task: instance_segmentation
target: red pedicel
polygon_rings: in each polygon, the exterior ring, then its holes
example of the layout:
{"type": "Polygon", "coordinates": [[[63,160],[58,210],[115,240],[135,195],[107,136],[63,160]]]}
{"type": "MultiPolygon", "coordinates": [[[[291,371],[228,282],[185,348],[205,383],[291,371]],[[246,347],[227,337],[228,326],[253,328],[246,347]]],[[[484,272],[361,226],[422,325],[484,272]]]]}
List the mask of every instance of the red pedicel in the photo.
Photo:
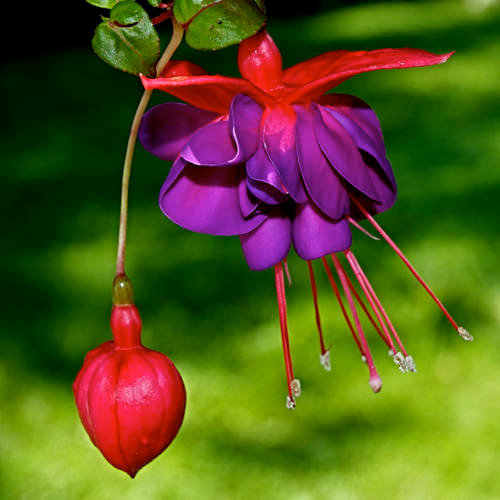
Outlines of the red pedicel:
{"type": "Polygon", "coordinates": [[[139,470],[162,452],[172,442],[182,423],[185,409],[186,395],[182,378],[173,363],[162,353],[143,347],[141,343],[141,319],[137,308],[132,304],[112,306],[111,325],[114,341],[106,342],[88,353],[73,385],[74,396],[82,423],[94,445],[99,449],[110,464],[134,477],[139,470]]]}

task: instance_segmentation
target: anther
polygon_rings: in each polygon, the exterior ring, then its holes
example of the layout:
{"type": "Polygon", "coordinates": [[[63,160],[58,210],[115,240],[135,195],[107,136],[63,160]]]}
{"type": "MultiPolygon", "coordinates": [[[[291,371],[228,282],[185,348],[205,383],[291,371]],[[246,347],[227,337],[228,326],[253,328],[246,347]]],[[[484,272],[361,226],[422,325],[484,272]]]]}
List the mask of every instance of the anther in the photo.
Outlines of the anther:
{"type": "Polygon", "coordinates": [[[323,353],[325,354],[320,354],[319,359],[320,357],[320,364],[323,366],[326,371],[331,371],[331,363],[330,350],[328,349],[323,353]]]}
{"type": "Polygon", "coordinates": [[[393,358],[395,363],[398,368],[402,373],[406,373],[408,371],[408,367],[405,361],[405,358],[401,352],[399,352],[395,354],[393,358]]]}
{"type": "Polygon", "coordinates": [[[294,397],[300,397],[301,395],[301,384],[299,379],[293,379],[290,384],[290,386],[292,393],[294,397]]]}
{"type": "Polygon", "coordinates": [[[367,359],[366,356],[362,355],[361,357],[361,361],[366,364],[367,363],[367,359]]]}
{"type": "Polygon", "coordinates": [[[409,355],[405,357],[405,363],[408,371],[413,372],[413,373],[417,372],[416,365],[414,360],[412,356],[409,355]]]}
{"type": "Polygon", "coordinates": [[[388,354],[391,358],[392,357],[397,353],[392,349],[389,349],[388,354]]]}
{"type": "Polygon", "coordinates": [[[292,398],[288,395],[287,394],[286,401],[286,408],[290,410],[294,410],[296,408],[296,404],[293,398],[292,398]]]}
{"type": "Polygon", "coordinates": [[[466,341],[473,341],[473,336],[463,327],[459,326],[457,330],[461,338],[465,340],[466,341]]]}

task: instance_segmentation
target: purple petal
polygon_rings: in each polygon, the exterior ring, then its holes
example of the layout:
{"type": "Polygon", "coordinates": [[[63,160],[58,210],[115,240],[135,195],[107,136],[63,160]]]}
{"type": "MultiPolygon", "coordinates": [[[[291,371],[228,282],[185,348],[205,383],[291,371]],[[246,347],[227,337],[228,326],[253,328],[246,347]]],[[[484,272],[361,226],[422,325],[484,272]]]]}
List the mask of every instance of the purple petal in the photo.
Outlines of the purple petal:
{"type": "Polygon", "coordinates": [[[183,148],[180,155],[188,162],[195,165],[204,166],[227,166],[232,165],[234,160],[238,154],[231,137],[228,120],[224,120],[209,124],[200,129],[192,135],[188,142],[183,148]]]}
{"type": "Polygon", "coordinates": [[[164,160],[170,161],[174,161],[189,138],[196,130],[216,119],[219,115],[209,111],[202,110],[186,104],[169,102],[162,104],[156,106],[147,111],[142,120],[139,132],[139,139],[143,146],[146,150],[164,160]]]}
{"type": "Polygon", "coordinates": [[[249,267],[253,270],[263,270],[276,264],[285,258],[289,252],[291,241],[291,219],[281,211],[274,214],[269,216],[262,224],[248,234],[241,235],[240,238],[244,255],[249,267]]]}
{"type": "Polygon", "coordinates": [[[182,150],[181,155],[187,162],[201,166],[231,166],[244,162],[254,153],[257,148],[260,131],[260,122],[262,114],[262,110],[259,105],[249,98],[238,94],[232,101],[229,119],[209,124],[195,132],[182,150]]]}
{"type": "Polygon", "coordinates": [[[340,219],[349,211],[350,201],[348,193],[330,164],[322,152],[316,140],[313,125],[313,114],[303,106],[296,106],[297,120],[296,130],[297,134],[297,152],[299,164],[306,188],[315,205],[328,216],[334,219],[340,219]]]}
{"type": "Polygon", "coordinates": [[[264,146],[267,154],[276,168],[283,183],[293,200],[299,203],[305,202],[307,198],[300,174],[297,157],[295,133],[296,114],[291,106],[275,106],[268,114],[265,120],[264,129],[264,146]]]}
{"type": "Polygon", "coordinates": [[[265,215],[259,214],[247,219],[241,214],[238,186],[243,173],[241,167],[223,168],[206,168],[187,164],[171,185],[167,188],[162,190],[160,198],[160,206],[165,215],[178,225],[192,231],[216,235],[238,235],[246,233],[254,229],[265,219],[265,215]]]}
{"type": "Polygon", "coordinates": [[[244,175],[242,175],[239,182],[238,188],[238,192],[241,212],[244,218],[250,216],[256,209],[260,203],[258,199],[253,196],[250,192],[247,187],[246,179],[244,175]]]}
{"type": "Polygon", "coordinates": [[[187,164],[181,157],[178,157],[173,164],[163,185],[160,191],[159,198],[159,202],[161,206],[161,201],[164,195],[176,180],[184,169],[187,164]]]}
{"type": "Polygon", "coordinates": [[[319,258],[331,253],[342,251],[349,248],[352,242],[351,232],[347,220],[343,219],[339,221],[335,221],[326,217],[310,202],[298,206],[297,204],[295,217],[293,221],[292,234],[293,245],[298,255],[302,258],[307,260],[311,260],[319,258]]]}
{"type": "Polygon", "coordinates": [[[246,171],[248,178],[254,181],[267,184],[276,190],[284,194],[287,192],[284,186],[277,170],[265,152],[263,143],[261,140],[255,153],[246,163],[246,171]]]}
{"type": "Polygon", "coordinates": [[[248,177],[247,176],[246,183],[247,187],[250,193],[257,198],[262,202],[269,205],[277,205],[285,203],[289,199],[288,195],[284,194],[276,189],[272,186],[266,183],[254,180],[248,177]]]}
{"type": "Polygon", "coordinates": [[[379,194],[373,183],[372,178],[368,171],[360,153],[351,137],[338,121],[329,113],[324,110],[322,106],[313,105],[314,119],[314,127],[317,140],[322,150],[329,161],[336,171],[354,187],[373,200],[379,201],[379,194]]]}
{"type": "Polygon", "coordinates": [[[358,148],[366,152],[375,158],[386,176],[391,185],[394,192],[397,192],[396,181],[390,163],[386,156],[386,151],[377,117],[371,109],[358,112],[350,110],[344,107],[338,108],[333,108],[329,106],[322,107],[328,112],[332,114],[353,139],[358,148]],[[367,116],[371,119],[368,121],[364,120],[367,116]]]}
{"type": "Polygon", "coordinates": [[[249,97],[240,93],[232,100],[229,116],[229,126],[242,162],[249,158],[257,149],[260,137],[260,126],[263,113],[263,109],[259,104],[249,97]]]}

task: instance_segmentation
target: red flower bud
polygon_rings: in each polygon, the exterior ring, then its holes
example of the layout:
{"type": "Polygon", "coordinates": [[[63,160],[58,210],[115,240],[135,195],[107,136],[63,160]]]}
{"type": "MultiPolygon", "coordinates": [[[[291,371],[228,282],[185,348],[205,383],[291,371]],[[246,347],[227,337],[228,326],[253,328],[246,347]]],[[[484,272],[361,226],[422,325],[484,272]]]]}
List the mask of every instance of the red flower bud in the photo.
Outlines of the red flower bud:
{"type": "Polygon", "coordinates": [[[113,466],[126,472],[132,477],[143,467],[163,451],[175,437],[183,421],[186,395],[182,378],[169,358],[159,352],[141,346],[141,320],[137,308],[132,305],[115,305],[112,310],[111,324],[114,340],[105,343],[88,353],[73,385],[75,399],[82,423],[93,443],[113,466]]]}

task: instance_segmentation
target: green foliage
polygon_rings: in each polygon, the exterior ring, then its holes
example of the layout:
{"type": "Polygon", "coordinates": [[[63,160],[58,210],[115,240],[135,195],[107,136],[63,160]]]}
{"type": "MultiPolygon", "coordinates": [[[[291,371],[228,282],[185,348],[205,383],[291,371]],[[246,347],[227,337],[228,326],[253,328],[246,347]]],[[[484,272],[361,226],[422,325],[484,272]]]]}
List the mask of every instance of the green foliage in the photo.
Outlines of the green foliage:
{"type": "Polygon", "coordinates": [[[106,62],[117,69],[137,75],[141,73],[150,76],[155,76],[155,66],[159,57],[160,43],[158,35],[145,10],[133,1],[127,0],[116,4],[111,10],[109,18],[103,18],[103,22],[98,25],[92,43],[95,52],[106,62]]]}
{"type": "Polygon", "coordinates": [[[179,22],[186,25],[186,42],[196,49],[208,49],[215,50],[239,43],[246,38],[256,33],[264,24],[266,20],[262,0],[224,0],[216,2],[212,0],[176,0],[174,7],[174,15],[179,22]]]}

